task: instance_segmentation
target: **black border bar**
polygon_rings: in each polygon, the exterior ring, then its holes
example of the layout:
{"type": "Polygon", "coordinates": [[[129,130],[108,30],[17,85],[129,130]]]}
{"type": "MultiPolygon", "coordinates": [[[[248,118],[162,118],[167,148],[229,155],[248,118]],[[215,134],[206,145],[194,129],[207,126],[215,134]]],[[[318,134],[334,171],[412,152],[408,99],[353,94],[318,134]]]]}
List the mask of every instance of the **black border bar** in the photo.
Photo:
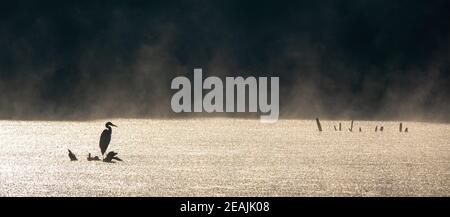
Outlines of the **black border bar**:
{"type": "Polygon", "coordinates": [[[68,197],[60,198],[52,197],[32,198],[20,197],[18,198],[1,198],[0,203],[1,210],[9,209],[14,213],[29,212],[34,215],[39,214],[45,215],[52,214],[63,216],[67,213],[86,216],[100,216],[118,215],[129,216],[133,215],[144,216],[157,216],[153,214],[168,216],[303,216],[308,213],[316,215],[335,214],[366,216],[367,214],[381,216],[396,214],[417,214],[421,213],[429,215],[433,212],[441,211],[447,214],[450,210],[450,200],[446,198],[357,198],[318,197],[316,198],[296,197],[158,197],[90,197],[86,198],[78,197],[68,197]],[[189,201],[190,206],[201,207],[197,204],[214,204],[214,210],[208,214],[208,210],[182,211],[181,207],[189,201]],[[260,204],[269,203],[269,209],[262,210],[260,204]],[[229,203],[228,211],[225,210],[226,203],[229,203]]]}

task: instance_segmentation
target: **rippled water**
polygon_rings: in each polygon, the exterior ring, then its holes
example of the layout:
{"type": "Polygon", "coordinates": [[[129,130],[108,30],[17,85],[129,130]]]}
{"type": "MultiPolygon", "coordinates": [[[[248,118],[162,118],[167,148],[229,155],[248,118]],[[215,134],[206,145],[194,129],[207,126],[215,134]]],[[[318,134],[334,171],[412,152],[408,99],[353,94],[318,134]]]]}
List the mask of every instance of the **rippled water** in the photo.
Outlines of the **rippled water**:
{"type": "Polygon", "coordinates": [[[335,132],[333,128],[334,121],[323,121],[324,132],[318,133],[314,121],[282,120],[274,124],[263,124],[256,120],[223,119],[161,120],[118,119],[111,121],[120,127],[114,129],[109,151],[115,150],[124,161],[114,164],[87,161],[86,157],[89,152],[99,156],[98,139],[106,121],[78,122],[0,121],[0,196],[7,196],[348,196],[379,196],[432,195],[437,196],[450,195],[450,126],[443,124],[419,123],[404,123],[410,133],[398,133],[398,122],[355,122],[355,129],[362,127],[363,132],[335,132]],[[71,162],[66,154],[68,148],[78,155],[79,161],[71,162]],[[384,132],[374,133],[375,125],[384,125],[384,132]]]}

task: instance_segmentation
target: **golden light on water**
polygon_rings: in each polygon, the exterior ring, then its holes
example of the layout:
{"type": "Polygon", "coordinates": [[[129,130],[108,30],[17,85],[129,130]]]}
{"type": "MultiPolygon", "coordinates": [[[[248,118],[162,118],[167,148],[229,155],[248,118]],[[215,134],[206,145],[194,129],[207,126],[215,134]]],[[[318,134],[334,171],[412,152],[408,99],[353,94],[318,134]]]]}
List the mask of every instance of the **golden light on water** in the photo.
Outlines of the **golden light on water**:
{"type": "Polygon", "coordinates": [[[109,151],[116,151],[124,161],[113,164],[86,161],[87,154],[100,155],[98,144],[99,137],[104,127],[105,120],[86,122],[6,121],[0,121],[0,196],[7,196],[445,196],[450,196],[450,125],[429,123],[403,122],[409,129],[408,133],[398,133],[398,122],[367,122],[355,121],[355,129],[362,127],[362,132],[347,132],[348,122],[344,122],[343,131],[338,133],[332,128],[338,121],[322,121],[324,132],[318,133],[314,120],[281,120],[274,124],[262,124],[257,120],[229,119],[154,120],[117,119],[111,121],[120,127],[113,129],[109,151]],[[79,161],[71,162],[67,155],[67,149],[71,149],[78,157],[79,161]],[[384,131],[375,133],[374,127],[384,125],[384,131]]]}

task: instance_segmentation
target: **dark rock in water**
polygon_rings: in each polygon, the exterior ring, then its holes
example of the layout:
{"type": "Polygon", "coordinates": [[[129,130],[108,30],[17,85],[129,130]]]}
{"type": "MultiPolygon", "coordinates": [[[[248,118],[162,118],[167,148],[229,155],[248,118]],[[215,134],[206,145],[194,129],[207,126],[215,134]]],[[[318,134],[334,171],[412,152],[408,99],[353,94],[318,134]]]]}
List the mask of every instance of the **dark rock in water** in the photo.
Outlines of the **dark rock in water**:
{"type": "Polygon", "coordinates": [[[383,131],[384,129],[384,127],[382,125],[380,128],[380,131],[383,131]]]}
{"type": "Polygon", "coordinates": [[[405,128],[405,131],[403,132],[407,133],[408,132],[408,128],[405,128]]]}
{"type": "Polygon", "coordinates": [[[89,153],[87,159],[89,161],[100,161],[100,158],[97,156],[92,157],[91,154],[92,153],[89,153]]]}
{"type": "Polygon", "coordinates": [[[360,132],[362,132],[362,128],[360,126],[359,131],[360,132]]]}
{"type": "Polygon", "coordinates": [[[71,161],[77,161],[77,159],[74,153],[70,152],[72,151],[68,149],[69,154],[68,155],[71,161]]]}
{"type": "Polygon", "coordinates": [[[116,156],[118,153],[111,151],[106,155],[106,156],[103,161],[105,162],[112,163],[116,163],[112,160],[122,161],[123,160],[116,156]]]}

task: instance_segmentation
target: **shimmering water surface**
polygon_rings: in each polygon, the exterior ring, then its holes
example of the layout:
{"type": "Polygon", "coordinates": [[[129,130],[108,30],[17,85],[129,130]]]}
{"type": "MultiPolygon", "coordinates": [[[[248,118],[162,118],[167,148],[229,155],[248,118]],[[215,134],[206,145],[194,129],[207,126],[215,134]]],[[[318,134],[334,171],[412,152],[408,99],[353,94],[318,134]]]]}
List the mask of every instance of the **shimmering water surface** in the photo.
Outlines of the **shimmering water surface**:
{"type": "MultiPolygon", "coordinates": [[[[450,196],[450,125],[406,122],[405,126],[409,128],[409,133],[398,133],[398,122],[355,122],[355,129],[362,127],[363,132],[335,132],[333,128],[337,121],[322,121],[324,132],[317,132],[315,121],[281,120],[274,124],[263,124],[256,120],[223,119],[157,120],[116,119],[111,121],[120,127],[114,128],[109,151],[116,151],[124,161],[118,163],[88,162],[86,158],[88,153],[99,155],[98,139],[106,121],[78,122],[12,121],[0,121],[0,196],[7,196],[425,196],[450,196]],[[69,147],[80,160],[72,163],[66,154],[69,147]],[[384,132],[373,132],[376,125],[384,125],[384,132]]],[[[343,129],[347,128],[350,123],[344,122],[343,129]]]]}

